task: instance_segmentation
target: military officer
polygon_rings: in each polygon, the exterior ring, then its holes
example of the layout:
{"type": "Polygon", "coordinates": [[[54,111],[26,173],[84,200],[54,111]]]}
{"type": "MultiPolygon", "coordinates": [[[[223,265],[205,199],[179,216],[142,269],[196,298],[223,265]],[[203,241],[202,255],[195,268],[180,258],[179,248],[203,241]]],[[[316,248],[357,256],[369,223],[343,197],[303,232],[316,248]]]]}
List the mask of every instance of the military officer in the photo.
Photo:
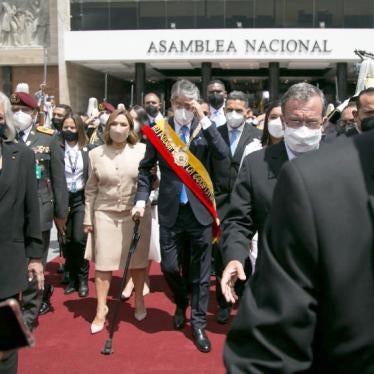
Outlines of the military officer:
{"type": "MultiPolygon", "coordinates": [[[[19,142],[23,143],[34,151],[36,160],[35,171],[37,180],[38,196],[40,208],[40,215],[43,245],[43,262],[45,266],[47,258],[50,240],[50,232],[54,220],[57,228],[60,233],[64,233],[65,227],[65,222],[68,211],[68,194],[64,171],[64,160],[63,153],[57,139],[55,130],[40,126],[36,123],[37,111],[37,103],[32,95],[22,92],[15,92],[10,96],[17,134],[17,138],[19,142]]],[[[25,321],[31,328],[35,327],[38,313],[45,314],[51,310],[50,298],[53,292],[53,286],[46,284],[44,289],[43,296],[39,294],[35,283],[31,282],[22,297],[25,321]]]]}
{"type": "Polygon", "coordinates": [[[89,144],[93,147],[99,146],[104,144],[104,129],[108,119],[110,115],[115,109],[113,105],[108,102],[104,101],[98,105],[99,114],[98,115],[99,123],[98,125],[92,134],[89,141],[89,144]]]}

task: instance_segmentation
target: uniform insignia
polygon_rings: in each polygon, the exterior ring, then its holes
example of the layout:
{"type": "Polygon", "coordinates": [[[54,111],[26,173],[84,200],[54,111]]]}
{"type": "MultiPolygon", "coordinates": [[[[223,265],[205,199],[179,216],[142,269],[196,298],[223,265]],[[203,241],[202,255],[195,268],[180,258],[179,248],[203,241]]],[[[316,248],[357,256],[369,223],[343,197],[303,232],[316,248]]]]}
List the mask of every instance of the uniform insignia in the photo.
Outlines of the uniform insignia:
{"type": "Polygon", "coordinates": [[[35,154],[42,153],[49,153],[50,151],[50,147],[48,146],[39,145],[41,146],[33,147],[32,150],[33,150],[35,154]]]}
{"type": "Polygon", "coordinates": [[[21,103],[21,101],[17,94],[13,93],[10,97],[10,101],[12,105],[17,105],[21,103]]]}
{"type": "Polygon", "coordinates": [[[98,110],[101,111],[105,111],[105,108],[103,104],[101,102],[98,106],[98,110]]]}
{"type": "Polygon", "coordinates": [[[55,131],[52,129],[41,126],[38,126],[36,129],[37,132],[39,132],[49,135],[54,135],[55,131]]]}

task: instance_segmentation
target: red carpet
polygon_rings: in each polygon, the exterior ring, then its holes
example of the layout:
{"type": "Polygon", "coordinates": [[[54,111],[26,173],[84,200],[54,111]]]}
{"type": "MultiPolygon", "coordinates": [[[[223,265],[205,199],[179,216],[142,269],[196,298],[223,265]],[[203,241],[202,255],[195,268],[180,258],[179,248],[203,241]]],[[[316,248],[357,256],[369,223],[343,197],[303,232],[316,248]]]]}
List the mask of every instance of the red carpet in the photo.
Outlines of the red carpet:
{"type": "MultiPolygon", "coordinates": [[[[199,352],[191,339],[191,331],[189,322],[183,331],[175,331],[172,327],[172,318],[175,308],[170,299],[169,293],[158,264],[153,264],[151,271],[151,293],[145,297],[148,314],[146,319],[141,322],[136,321],[133,315],[133,297],[128,301],[122,303],[119,321],[113,342],[114,354],[105,357],[100,352],[108,336],[108,328],[96,335],[91,335],[89,327],[95,313],[96,306],[92,267],[90,274],[90,290],[89,297],[81,299],[76,293],[68,296],[63,294],[63,286],[59,284],[60,275],[56,273],[58,262],[48,263],[49,274],[47,280],[56,286],[52,300],[55,311],[39,318],[39,326],[35,331],[36,345],[33,349],[21,349],[19,361],[19,374],[70,373],[68,374],[83,373],[213,373],[225,373],[222,357],[224,339],[229,326],[218,324],[215,320],[216,305],[214,287],[211,288],[207,333],[212,343],[212,351],[207,354],[199,352]]],[[[110,292],[109,309],[109,319],[114,306],[113,295],[117,294],[121,275],[118,273],[113,279],[110,292]]],[[[189,317],[190,310],[186,313],[189,317]]]]}

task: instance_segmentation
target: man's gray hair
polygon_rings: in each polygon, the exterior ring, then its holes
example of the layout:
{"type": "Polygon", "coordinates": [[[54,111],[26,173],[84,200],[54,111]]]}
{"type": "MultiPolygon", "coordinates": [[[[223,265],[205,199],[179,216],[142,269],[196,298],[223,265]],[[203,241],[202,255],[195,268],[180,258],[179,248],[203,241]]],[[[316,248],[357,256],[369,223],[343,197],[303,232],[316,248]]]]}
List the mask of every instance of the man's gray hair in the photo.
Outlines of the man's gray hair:
{"type": "Polygon", "coordinates": [[[292,85],[282,97],[281,100],[281,106],[282,112],[284,115],[287,102],[292,99],[297,100],[302,102],[306,102],[312,98],[316,96],[320,97],[322,104],[322,116],[325,113],[326,105],[325,97],[322,91],[317,87],[305,82],[292,85]]]}
{"type": "Polygon", "coordinates": [[[228,95],[226,100],[237,100],[242,101],[244,102],[246,107],[248,107],[249,103],[248,99],[248,95],[241,91],[231,91],[228,95]]]}
{"type": "Polygon", "coordinates": [[[171,92],[171,100],[175,99],[177,97],[183,97],[190,98],[195,100],[199,100],[200,96],[199,90],[195,84],[187,80],[182,79],[175,82],[172,87],[171,92]]]}
{"type": "Polygon", "coordinates": [[[6,127],[5,133],[6,139],[4,139],[4,141],[9,142],[13,142],[15,138],[16,130],[15,132],[14,119],[13,114],[11,108],[11,104],[7,96],[2,92],[0,92],[0,103],[3,107],[4,111],[4,115],[7,129],[6,127]]]}

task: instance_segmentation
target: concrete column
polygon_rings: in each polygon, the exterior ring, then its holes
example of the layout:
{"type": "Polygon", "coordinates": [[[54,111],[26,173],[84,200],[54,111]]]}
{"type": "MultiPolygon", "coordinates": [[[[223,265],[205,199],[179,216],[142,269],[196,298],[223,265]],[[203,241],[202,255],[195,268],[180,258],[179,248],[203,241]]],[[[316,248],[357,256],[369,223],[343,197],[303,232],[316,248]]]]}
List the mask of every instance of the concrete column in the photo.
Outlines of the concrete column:
{"type": "Polygon", "coordinates": [[[211,80],[211,76],[212,64],[209,62],[203,62],[201,67],[202,79],[202,91],[201,95],[206,102],[207,99],[207,86],[210,80],[211,80]]]}
{"type": "Polygon", "coordinates": [[[145,84],[145,63],[135,63],[135,104],[139,105],[143,105],[143,100],[145,84]]]}
{"type": "Polygon", "coordinates": [[[0,90],[7,96],[10,96],[12,92],[12,70],[11,66],[3,66],[2,69],[2,77],[3,83],[1,88],[0,86],[0,90]]]}
{"type": "Polygon", "coordinates": [[[57,17],[58,51],[58,65],[59,87],[59,102],[66,104],[71,105],[70,93],[69,86],[69,74],[64,54],[64,32],[70,30],[70,1],[66,0],[57,1],[57,13],[59,16],[57,17]]]}
{"type": "Polygon", "coordinates": [[[278,100],[279,96],[279,84],[280,80],[279,63],[277,62],[270,62],[269,65],[269,87],[270,101],[278,100]]]}
{"type": "Polygon", "coordinates": [[[337,63],[337,96],[340,102],[343,102],[346,98],[347,100],[347,77],[348,73],[347,68],[347,63],[343,62],[339,63],[337,63]]]}

